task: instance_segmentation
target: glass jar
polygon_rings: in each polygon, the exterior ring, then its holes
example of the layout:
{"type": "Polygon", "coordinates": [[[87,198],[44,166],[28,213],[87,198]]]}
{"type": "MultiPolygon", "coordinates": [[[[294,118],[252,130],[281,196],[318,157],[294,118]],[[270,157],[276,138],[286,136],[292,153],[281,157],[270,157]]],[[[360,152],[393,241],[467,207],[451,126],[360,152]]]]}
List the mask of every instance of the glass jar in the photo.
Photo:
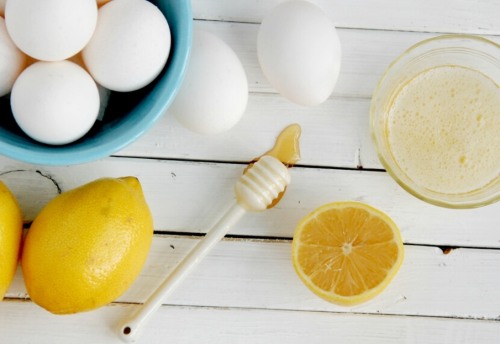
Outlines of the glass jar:
{"type": "MultiPolygon", "coordinates": [[[[388,68],[376,87],[372,98],[370,112],[370,125],[371,133],[380,161],[390,175],[406,190],[415,196],[429,203],[450,208],[470,208],[482,206],[496,202],[500,199],[500,148],[495,140],[488,149],[495,155],[492,172],[493,178],[481,186],[467,191],[445,190],[424,185],[402,162],[413,157],[409,156],[402,160],[395,156],[393,147],[396,142],[391,143],[389,137],[394,119],[390,119],[391,110],[402,90],[424,73],[439,67],[462,67],[468,70],[476,71],[491,80],[496,87],[495,99],[500,99],[500,45],[480,37],[467,35],[445,35],[420,42],[410,48],[397,58],[388,68]]],[[[496,135],[500,137],[500,108],[493,114],[494,122],[487,125],[495,125],[496,135]]],[[[419,81],[419,87],[426,86],[425,81],[419,81]]],[[[410,122],[416,123],[413,117],[410,122]]],[[[421,140],[425,140],[424,132],[421,140]]],[[[443,149],[441,144],[437,149],[443,149]]],[[[407,111],[411,115],[411,108],[407,111]]],[[[439,171],[445,175],[446,171],[439,171]]],[[[440,104],[446,103],[445,99],[440,104]]],[[[429,176],[433,171],[429,170],[429,176]]]]}

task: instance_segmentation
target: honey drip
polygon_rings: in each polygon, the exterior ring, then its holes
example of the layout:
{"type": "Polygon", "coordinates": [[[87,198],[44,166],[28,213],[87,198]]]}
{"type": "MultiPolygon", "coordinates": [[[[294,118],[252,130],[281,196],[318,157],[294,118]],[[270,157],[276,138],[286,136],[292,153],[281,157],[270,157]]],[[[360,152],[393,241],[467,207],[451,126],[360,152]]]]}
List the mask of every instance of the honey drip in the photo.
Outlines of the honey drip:
{"type": "Polygon", "coordinates": [[[272,149],[262,155],[269,155],[275,157],[288,167],[291,167],[297,163],[300,159],[300,151],[299,140],[301,133],[301,126],[297,124],[293,124],[286,127],[278,136],[272,149]]]}
{"type": "MultiPolygon", "coordinates": [[[[292,124],[283,129],[282,131],[278,136],[273,147],[261,156],[269,155],[274,157],[280,161],[289,168],[293,167],[300,159],[300,148],[299,141],[301,133],[301,128],[299,124],[292,124]]],[[[271,204],[267,207],[268,209],[274,207],[282,198],[286,190],[286,189],[278,195],[271,204]]],[[[243,173],[255,163],[260,157],[254,159],[244,171],[243,173]]]]}

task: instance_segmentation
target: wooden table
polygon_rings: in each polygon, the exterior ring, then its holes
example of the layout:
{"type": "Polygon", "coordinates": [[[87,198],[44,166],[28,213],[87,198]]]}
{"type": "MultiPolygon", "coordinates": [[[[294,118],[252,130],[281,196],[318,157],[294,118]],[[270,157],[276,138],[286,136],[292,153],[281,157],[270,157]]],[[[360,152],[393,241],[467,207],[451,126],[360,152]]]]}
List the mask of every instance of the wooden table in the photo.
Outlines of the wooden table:
{"type": "Polygon", "coordinates": [[[333,95],[323,105],[308,108],[295,105],[276,93],[263,76],[256,58],[256,37],[262,17],[280,0],[192,0],[195,28],[215,33],[229,44],[240,58],[247,73],[251,93],[246,113],[240,123],[229,132],[216,136],[196,135],[183,128],[167,113],[153,129],[135,143],[111,157],[83,165],[56,167],[31,165],[0,157],[0,179],[8,184],[18,197],[29,221],[50,197],[99,177],[133,175],[140,178],[154,217],[156,231],[150,255],[142,273],[130,289],[114,303],[95,311],[67,316],[53,315],[30,302],[19,270],[0,309],[0,343],[119,343],[114,327],[143,302],[160,282],[200,239],[233,200],[233,186],[248,161],[270,148],[279,132],[288,124],[299,123],[302,129],[300,165],[291,170],[292,182],[283,200],[273,210],[246,216],[171,296],[144,329],[139,343],[500,343],[500,203],[473,210],[452,210],[429,205],[409,195],[390,178],[378,161],[369,133],[368,117],[371,94],[383,71],[396,56],[418,41],[444,33],[465,33],[478,34],[500,43],[500,0],[398,0],[317,0],[337,25],[343,49],[342,72],[333,95]],[[296,225],[301,218],[320,205],[337,200],[355,200],[368,203],[387,212],[400,226],[407,255],[400,272],[386,290],[374,300],[355,307],[339,307],[319,299],[304,286],[293,270],[290,256],[291,239],[296,225]]]}

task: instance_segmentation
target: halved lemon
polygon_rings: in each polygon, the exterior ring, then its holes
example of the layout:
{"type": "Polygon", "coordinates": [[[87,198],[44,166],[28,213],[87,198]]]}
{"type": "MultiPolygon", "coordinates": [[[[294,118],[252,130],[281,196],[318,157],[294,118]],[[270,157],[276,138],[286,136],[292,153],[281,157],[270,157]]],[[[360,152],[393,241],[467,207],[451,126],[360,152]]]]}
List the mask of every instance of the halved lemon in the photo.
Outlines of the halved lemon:
{"type": "Polygon", "coordinates": [[[292,260],[295,270],[300,278],[310,290],[322,298],[333,303],[346,306],[358,304],[369,300],[381,293],[397,273],[404,259],[404,248],[398,227],[385,213],[369,205],[358,202],[335,202],[321,206],[303,218],[299,223],[294,234],[292,246],[292,260]]]}

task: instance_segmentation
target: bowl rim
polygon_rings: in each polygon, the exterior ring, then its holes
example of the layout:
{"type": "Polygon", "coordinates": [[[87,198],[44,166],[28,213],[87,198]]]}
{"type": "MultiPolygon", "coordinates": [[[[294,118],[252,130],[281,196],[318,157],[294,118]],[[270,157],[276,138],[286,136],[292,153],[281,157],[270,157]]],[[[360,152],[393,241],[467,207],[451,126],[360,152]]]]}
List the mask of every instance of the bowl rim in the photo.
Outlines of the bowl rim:
{"type": "Polygon", "coordinates": [[[29,148],[15,145],[0,140],[0,154],[19,161],[36,164],[53,166],[82,164],[110,156],[134,142],[151,128],[165,113],[177,94],[184,79],[190,58],[193,29],[193,21],[191,1],[187,0],[183,1],[175,0],[175,4],[182,13],[182,20],[186,25],[180,25],[178,29],[182,39],[172,39],[172,47],[176,50],[184,53],[175,53],[169,58],[168,67],[175,71],[167,76],[168,80],[162,83],[166,84],[157,94],[166,101],[153,103],[146,116],[137,121],[133,128],[128,128],[119,135],[108,138],[97,146],[84,146],[75,151],[71,145],[63,146],[54,146],[54,150],[47,150],[34,152],[29,148]]]}
{"type": "MultiPolygon", "coordinates": [[[[473,40],[471,41],[479,42],[500,50],[500,44],[483,37],[469,34],[443,34],[438,36],[425,39],[414,44],[397,56],[389,65],[384,72],[377,84],[372,95],[369,112],[370,120],[369,118],[370,135],[378,157],[381,163],[393,180],[409,193],[417,198],[430,204],[436,205],[441,207],[455,209],[468,209],[482,207],[496,202],[500,200],[500,193],[478,200],[456,201],[425,195],[418,191],[413,187],[402,180],[400,176],[388,162],[381,151],[379,141],[376,134],[377,130],[376,119],[377,121],[376,99],[390,74],[406,57],[416,50],[438,41],[473,40]]],[[[485,187],[491,183],[495,183],[498,178],[485,185],[485,187]]],[[[432,191],[436,194],[447,195],[445,194],[432,191]]]]}

